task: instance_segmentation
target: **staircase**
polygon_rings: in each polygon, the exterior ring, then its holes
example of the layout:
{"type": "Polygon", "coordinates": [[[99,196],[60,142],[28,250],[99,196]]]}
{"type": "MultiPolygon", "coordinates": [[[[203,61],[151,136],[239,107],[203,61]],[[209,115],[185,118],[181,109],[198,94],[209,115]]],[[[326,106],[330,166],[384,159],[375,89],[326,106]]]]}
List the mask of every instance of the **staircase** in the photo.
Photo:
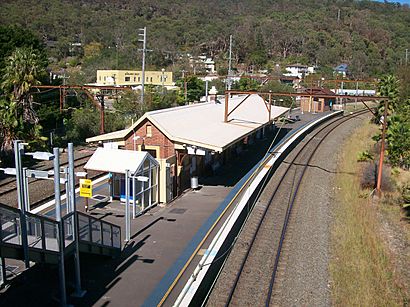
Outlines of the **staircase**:
{"type": "MultiPolygon", "coordinates": [[[[75,230],[78,234],[78,238],[79,248],[81,252],[90,253],[106,256],[117,257],[121,252],[121,227],[98,219],[80,212],[72,212],[62,217],[61,224],[53,219],[44,216],[28,213],[25,216],[27,227],[28,255],[30,261],[57,264],[59,260],[60,250],[60,240],[64,240],[64,256],[69,256],[74,252],[75,246],[75,230]],[[60,224],[63,229],[61,239],[59,230],[60,224]],[[78,224],[77,229],[75,229],[75,224],[78,224]],[[78,223],[74,223],[76,218],[78,223]]],[[[0,204],[0,257],[18,259],[24,260],[24,252],[21,227],[23,218],[22,213],[19,209],[10,207],[0,204]]]]}

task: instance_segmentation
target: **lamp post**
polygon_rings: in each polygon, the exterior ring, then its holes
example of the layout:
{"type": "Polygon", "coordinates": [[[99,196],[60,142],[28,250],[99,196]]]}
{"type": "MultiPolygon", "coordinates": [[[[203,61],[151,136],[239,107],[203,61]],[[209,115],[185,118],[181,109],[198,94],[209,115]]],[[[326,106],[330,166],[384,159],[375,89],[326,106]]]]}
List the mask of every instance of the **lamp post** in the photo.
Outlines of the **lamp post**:
{"type": "Polygon", "coordinates": [[[161,79],[162,83],[162,94],[164,95],[165,94],[164,87],[164,75],[165,69],[163,68],[161,69],[162,75],[161,79]]]}

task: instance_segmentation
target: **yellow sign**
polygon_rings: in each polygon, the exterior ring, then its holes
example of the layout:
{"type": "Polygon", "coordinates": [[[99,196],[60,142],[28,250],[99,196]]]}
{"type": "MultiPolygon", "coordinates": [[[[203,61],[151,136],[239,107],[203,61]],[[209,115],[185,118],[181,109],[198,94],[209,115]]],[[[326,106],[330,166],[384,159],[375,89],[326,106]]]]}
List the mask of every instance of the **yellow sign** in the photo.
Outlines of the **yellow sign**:
{"type": "Polygon", "coordinates": [[[80,196],[82,197],[91,198],[92,196],[92,180],[88,179],[80,179],[80,196]]]}

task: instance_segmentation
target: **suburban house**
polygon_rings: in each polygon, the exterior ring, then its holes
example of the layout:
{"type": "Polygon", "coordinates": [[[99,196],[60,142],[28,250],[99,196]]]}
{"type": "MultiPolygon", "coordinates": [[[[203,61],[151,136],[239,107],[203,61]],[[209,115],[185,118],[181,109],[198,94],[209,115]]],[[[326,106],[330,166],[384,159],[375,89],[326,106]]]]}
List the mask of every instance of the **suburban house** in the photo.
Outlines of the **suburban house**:
{"type": "Polygon", "coordinates": [[[348,74],[348,64],[344,63],[341,64],[334,68],[334,73],[336,74],[343,75],[341,76],[346,77],[348,74]]]}
{"type": "MultiPolygon", "coordinates": [[[[136,86],[142,84],[142,71],[124,70],[97,70],[97,77],[95,85],[116,86],[136,86]]],[[[164,71],[145,71],[145,85],[155,85],[159,86],[172,87],[174,86],[173,79],[173,72],[168,72],[164,71]]]]}
{"type": "Polygon", "coordinates": [[[300,79],[302,79],[306,76],[310,74],[315,73],[317,67],[298,64],[294,64],[290,65],[287,65],[285,69],[286,69],[286,73],[282,74],[285,76],[290,77],[296,77],[300,79]]]}

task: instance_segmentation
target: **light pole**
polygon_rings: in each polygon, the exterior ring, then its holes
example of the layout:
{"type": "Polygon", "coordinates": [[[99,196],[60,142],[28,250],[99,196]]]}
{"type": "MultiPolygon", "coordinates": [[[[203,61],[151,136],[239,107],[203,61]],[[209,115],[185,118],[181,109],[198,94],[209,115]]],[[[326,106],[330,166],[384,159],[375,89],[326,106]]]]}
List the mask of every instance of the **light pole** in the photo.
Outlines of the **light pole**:
{"type": "Polygon", "coordinates": [[[162,83],[162,93],[164,96],[165,91],[164,93],[164,75],[165,69],[163,68],[161,69],[162,75],[161,79],[162,83]]]}

